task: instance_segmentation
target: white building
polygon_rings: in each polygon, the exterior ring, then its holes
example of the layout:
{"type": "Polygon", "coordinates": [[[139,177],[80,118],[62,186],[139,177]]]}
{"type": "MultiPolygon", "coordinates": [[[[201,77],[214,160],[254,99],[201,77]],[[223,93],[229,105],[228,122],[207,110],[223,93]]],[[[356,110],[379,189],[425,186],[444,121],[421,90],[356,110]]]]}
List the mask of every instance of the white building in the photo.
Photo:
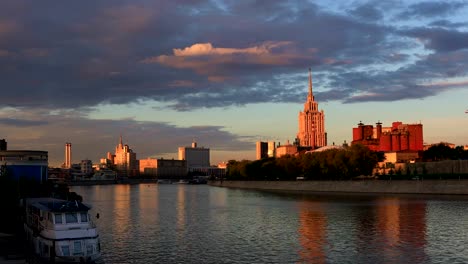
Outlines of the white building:
{"type": "Polygon", "coordinates": [[[193,142],[191,147],[179,147],[178,150],[178,159],[181,160],[186,160],[188,169],[190,170],[191,168],[208,167],[210,166],[210,149],[208,148],[201,147],[197,147],[197,143],[193,142]]]}

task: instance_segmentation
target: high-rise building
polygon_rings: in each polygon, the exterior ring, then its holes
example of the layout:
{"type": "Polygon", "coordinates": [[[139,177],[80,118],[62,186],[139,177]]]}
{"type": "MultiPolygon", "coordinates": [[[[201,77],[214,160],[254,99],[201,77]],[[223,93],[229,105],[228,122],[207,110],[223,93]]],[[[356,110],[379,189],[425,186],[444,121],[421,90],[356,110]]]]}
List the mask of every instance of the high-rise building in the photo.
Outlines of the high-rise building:
{"type": "Polygon", "coordinates": [[[265,142],[260,141],[256,142],[256,159],[259,160],[265,158],[271,157],[275,157],[276,155],[276,145],[274,141],[270,141],[266,142],[265,142]]]}
{"type": "Polygon", "coordinates": [[[194,140],[191,147],[179,147],[178,150],[178,159],[181,160],[186,160],[187,162],[187,167],[190,169],[198,167],[209,167],[210,165],[210,149],[208,148],[201,147],[197,147],[197,144],[194,140]]]}
{"type": "Polygon", "coordinates": [[[297,138],[300,146],[303,147],[311,147],[312,149],[325,146],[327,145],[327,141],[325,129],[324,114],[324,110],[318,111],[318,103],[316,102],[313,94],[311,69],[309,67],[309,91],[306,102],[304,104],[304,110],[299,113],[299,130],[297,134],[297,138]]]}
{"type": "Polygon", "coordinates": [[[70,143],[66,143],[65,146],[65,162],[64,166],[66,169],[70,169],[71,167],[72,154],[71,149],[72,144],[70,143]]]}
{"type": "Polygon", "coordinates": [[[136,159],[136,153],[134,153],[132,149],[130,149],[128,145],[124,145],[122,140],[122,136],[120,136],[120,140],[118,145],[116,146],[114,159],[114,163],[118,172],[122,176],[135,176],[138,172],[139,169],[137,160],[136,159]]]}

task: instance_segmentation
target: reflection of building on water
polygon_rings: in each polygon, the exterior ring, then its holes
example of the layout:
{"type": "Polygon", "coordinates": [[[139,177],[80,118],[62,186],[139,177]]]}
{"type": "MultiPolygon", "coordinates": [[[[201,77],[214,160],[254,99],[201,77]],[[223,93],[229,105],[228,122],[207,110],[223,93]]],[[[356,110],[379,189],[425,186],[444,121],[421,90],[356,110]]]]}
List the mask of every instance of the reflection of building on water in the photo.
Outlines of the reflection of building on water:
{"type": "Polygon", "coordinates": [[[310,203],[305,202],[300,206],[299,227],[299,241],[302,248],[299,253],[301,260],[300,262],[309,263],[326,263],[326,256],[325,247],[327,239],[327,234],[326,230],[327,226],[327,218],[325,213],[320,205],[314,206],[310,203]]]}
{"type": "Polygon", "coordinates": [[[177,197],[177,208],[176,206],[177,214],[177,230],[184,230],[186,222],[186,217],[185,213],[186,207],[186,199],[185,195],[186,191],[185,189],[185,185],[180,185],[178,186],[177,197]]]}
{"type": "MultiPolygon", "coordinates": [[[[381,248],[377,249],[382,258],[393,260],[398,260],[403,263],[420,263],[427,258],[425,251],[426,241],[426,204],[422,202],[420,203],[409,203],[398,198],[384,198],[379,200],[380,204],[377,208],[376,214],[375,225],[376,231],[374,235],[380,237],[384,241],[378,241],[376,245],[381,244],[381,248]],[[412,250],[405,251],[408,247],[412,250]]],[[[364,228],[370,228],[368,226],[364,228]]]]}

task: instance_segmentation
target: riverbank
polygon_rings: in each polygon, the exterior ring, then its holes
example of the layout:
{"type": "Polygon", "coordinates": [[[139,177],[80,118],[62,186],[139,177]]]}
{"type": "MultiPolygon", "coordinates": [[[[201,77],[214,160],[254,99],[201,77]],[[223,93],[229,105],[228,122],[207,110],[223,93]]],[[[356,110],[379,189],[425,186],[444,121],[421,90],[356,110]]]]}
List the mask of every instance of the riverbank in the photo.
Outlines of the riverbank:
{"type": "Polygon", "coordinates": [[[153,183],[157,183],[157,179],[122,179],[120,180],[89,180],[75,181],[71,181],[65,182],[70,186],[82,186],[101,185],[124,184],[130,184],[153,183]]]}
{"type": "Polygon", "coordinates": [[[393,194],[421,194],[430,195],[434,194],[449,195],[468,195],[468,180],[398,180],[363,180],[359,181],[210,181],[208,184],[212,186],[273,191],[277,191],[319,193],[364,193],[393,194]]]}

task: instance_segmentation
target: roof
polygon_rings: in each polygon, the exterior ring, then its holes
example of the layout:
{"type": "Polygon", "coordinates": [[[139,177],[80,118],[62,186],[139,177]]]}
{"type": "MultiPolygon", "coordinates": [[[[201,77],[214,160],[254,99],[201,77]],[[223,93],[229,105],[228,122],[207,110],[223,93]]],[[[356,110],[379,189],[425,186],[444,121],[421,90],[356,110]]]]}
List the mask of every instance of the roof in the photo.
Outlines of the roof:
{"type": "Polygon", "coordinates": [[[32,199],[28,199],[27,204],[35,207],[43,211],[58,212],[80,212],[87,211],[92,208],[78,201],[70,201],[51,198],[36,198],[32,199]]]}
{"type": "Polygon", "coordinates": [[[343,147],[342,146],[332,145],[331,146],[327,146],[321,147],[320,148],[309,151],[308,151],[305,153],[319,152],[331,150],[336,149],[343,149],[343,147]]]}

